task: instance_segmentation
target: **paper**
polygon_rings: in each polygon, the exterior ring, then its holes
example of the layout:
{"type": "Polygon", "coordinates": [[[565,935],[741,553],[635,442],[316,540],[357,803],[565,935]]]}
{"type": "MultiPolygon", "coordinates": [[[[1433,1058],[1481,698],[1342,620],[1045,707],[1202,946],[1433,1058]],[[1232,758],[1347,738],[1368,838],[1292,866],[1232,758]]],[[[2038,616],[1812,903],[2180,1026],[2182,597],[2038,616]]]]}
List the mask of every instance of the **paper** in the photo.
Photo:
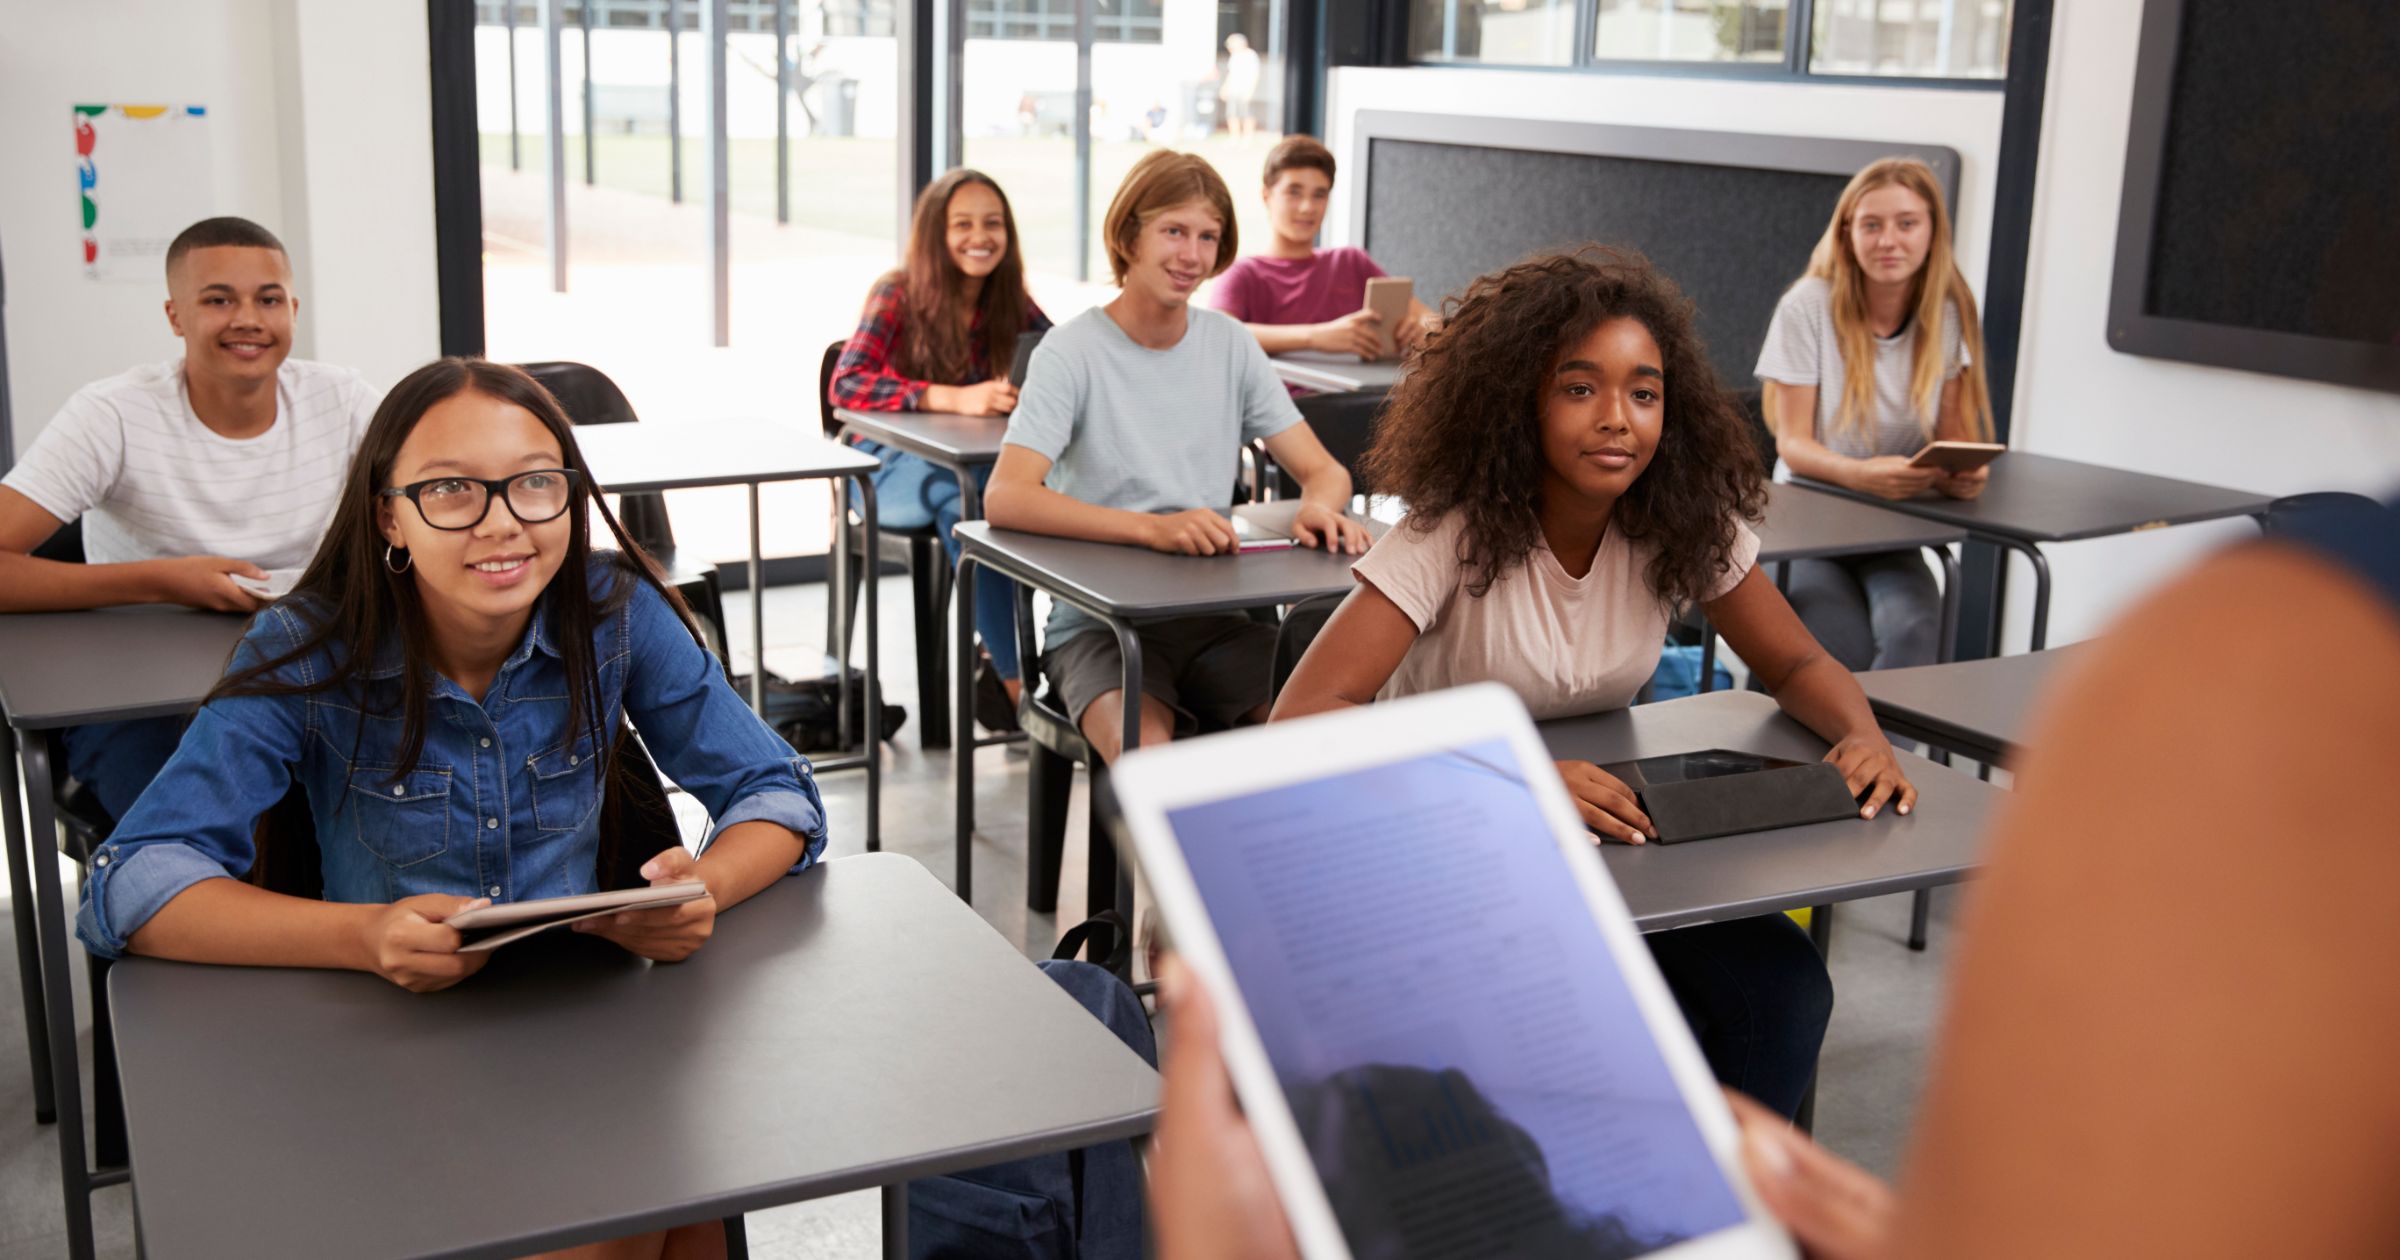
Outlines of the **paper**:
{"type": "Polygon", "coordinates": [[[199,105],[81,104],[73,106],[73,130],[79,190],[79,246],[86,275],[97,281],[159,285],[163,279],[163,259],[175,235],[211,213],[216,201],[207,110],[199,105]]]}

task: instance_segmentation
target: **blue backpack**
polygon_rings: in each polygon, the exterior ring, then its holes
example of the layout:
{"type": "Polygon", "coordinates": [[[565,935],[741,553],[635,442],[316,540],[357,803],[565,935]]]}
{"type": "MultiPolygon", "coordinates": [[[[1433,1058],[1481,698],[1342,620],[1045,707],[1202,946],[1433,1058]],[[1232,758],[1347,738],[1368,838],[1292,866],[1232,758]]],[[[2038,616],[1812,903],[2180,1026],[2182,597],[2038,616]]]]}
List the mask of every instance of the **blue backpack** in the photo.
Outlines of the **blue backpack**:
{"type": "MultiPolygon", "coordinates": [[[[909,1195],[908,1251],[913,1260],[1142,1260],[1144,1227],[1143,1173],[1132,1142],[1122,1141],[1045,1155],[912,1182],[909,1195]]],[[[1146,1011],[1135,993],[1110,970],[1088,962],[1052,960],[1038,963],[1042,970],[1155,1068],[1156,1045],[1146,1011]]],[[[1080,930],[1061,945],[1070,955],[1080,943],[1080,930]]]]}

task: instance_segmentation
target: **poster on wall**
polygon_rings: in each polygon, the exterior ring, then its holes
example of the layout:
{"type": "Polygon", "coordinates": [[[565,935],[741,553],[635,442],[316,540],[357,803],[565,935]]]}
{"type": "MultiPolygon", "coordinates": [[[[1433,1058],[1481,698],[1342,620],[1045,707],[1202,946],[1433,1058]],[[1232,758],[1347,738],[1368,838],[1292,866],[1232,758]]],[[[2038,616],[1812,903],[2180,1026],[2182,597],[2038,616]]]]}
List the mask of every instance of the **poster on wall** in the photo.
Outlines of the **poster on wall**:
{"type": "Polygon", "coordinates": [[[165,252],[177,232],[208,214],[214,201],[208,116],[204,106],[81,104],[72,107],[79,188],[79,246],[86,275],[97,282],[159,284],[165,252]]]}

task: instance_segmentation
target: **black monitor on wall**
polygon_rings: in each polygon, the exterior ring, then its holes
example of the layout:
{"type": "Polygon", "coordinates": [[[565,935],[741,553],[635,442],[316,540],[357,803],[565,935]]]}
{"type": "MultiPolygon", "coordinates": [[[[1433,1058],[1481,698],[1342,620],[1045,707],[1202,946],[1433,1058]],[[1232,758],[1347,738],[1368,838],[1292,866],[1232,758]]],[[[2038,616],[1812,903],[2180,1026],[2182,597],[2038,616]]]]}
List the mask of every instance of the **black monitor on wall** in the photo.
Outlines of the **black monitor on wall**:
{"type": "Polygon", "coordinates": [[[2111,346],[2121,352],[2388,390],[2400,382],[2400,14],[2385,0],[2146,0],[2139,51],[2107,332],[2111,346]]]}

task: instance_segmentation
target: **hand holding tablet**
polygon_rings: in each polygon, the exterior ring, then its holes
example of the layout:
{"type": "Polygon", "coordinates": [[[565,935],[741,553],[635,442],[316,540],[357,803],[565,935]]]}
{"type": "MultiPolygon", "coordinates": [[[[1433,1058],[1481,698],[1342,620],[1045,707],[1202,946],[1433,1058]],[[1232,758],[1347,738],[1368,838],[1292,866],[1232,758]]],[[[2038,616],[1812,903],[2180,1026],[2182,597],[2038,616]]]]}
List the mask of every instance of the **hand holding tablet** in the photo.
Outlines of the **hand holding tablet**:
{"type": "Polygon", "coordinates": [[[1509,1254],[1653,1256],[1698,1260],[1794,1256],[1792,1244],[1747,1187],[1733,1119],[1522,706],[1507,690],[1488,684],[1128,753],[1113,775],[1125,826],[1184,962],[1215,997],[1224,1057],[1304,1256],[1449,1256],[1468,1238],[1509,1254]]]}

